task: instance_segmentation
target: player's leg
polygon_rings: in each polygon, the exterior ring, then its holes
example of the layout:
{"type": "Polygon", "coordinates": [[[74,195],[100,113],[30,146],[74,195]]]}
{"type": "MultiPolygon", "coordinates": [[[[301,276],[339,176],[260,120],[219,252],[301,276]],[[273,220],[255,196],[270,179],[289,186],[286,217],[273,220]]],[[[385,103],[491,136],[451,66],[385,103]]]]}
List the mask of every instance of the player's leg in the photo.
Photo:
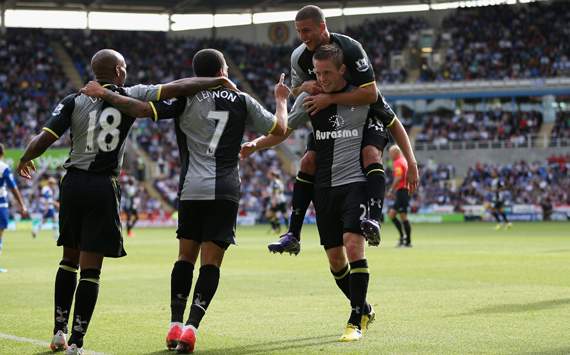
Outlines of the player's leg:
{"type": "Polygon", "coordinates": [[[231,244],[235,244],[235,232],[237,216],[239,206],[237,202],[224,200],[216,200],[212,201],[202,201],[204,206],[201,210],[206,211],[216,211],[215,215],[208,212],[200,217],[203,225],[202,243],[200,249],[201,266],[198,279],[194,288],[189,316],[176,349],[180,353],[191,353],[194,349],[198,328],[217,290],[220,278],[220,268],[225,251],[231,244]]]}
{"type": "Polygon", "coordinates": [[[400,222],[397,217],[397,213],[395,209],[394,208],[390,208],[388,215],[391,220],[396,228],[399,234],[399,239],[398,246],[403,246],[404,244],[404,235],[402,226],[400,222]]]}
{"type": "Polygon", "coordinates": [[[376,145],[366,145],[362,150],[362,163],[367,181],[366,188],[368,212],[368,217],[362,221],[362,230],[370,245],[377,246],[380,242],[380,223],[382,211],[385,192],[385,175],[382,163],[382,152],[376,145]]]}
{"type": "Polygon", "coordinates": [[[499,230],[501,227],[501,221],[500,216],[496,207],[497,206],[493,206],[491,209],[491,214],[495,219],[497,223],[497,224],[495,227],[496,230],[499,230]]]}
{"type": "Polygon", "coordinates": [[[89,324],[94,311],[98,296],[100,275],[104,255],[99,253],[87,252],[81,251],[79,259],[80,271],[80,279],[75,294],[75,301],[72,326],[72,332],[69,341],[70,348],[74,345],[80,350],[83,346],[84,338],[88,329],[89,324]]]}
{"type": "Polygon", "coordinates": [[[281,253],[286,252],[297,255],[300,251],[300,235],[306,212],[314,196],[314,177],[316,170],[316,156],[314,136],[312,132],[308,137],[307,149],[300,163],[300,169],[296,177],[293,190],[292,205],[292,211],[290,216],[288,232],[280,237],[280,239],[276,242],[269,244],[268,248],[270,252],[277,252],[281,253]]]}
{"type": "Polygon", "coordinates": [[[402,224],[404,229],[405,235],[404,246],[407,247],[411,247],[411,225],[409,221],[407,216],[407,212],[400,212],[399,215],[402,224]]]}
{"type": "Polygon", "coordinates": [[[65,247],[63,249],[63,255],[56,275],[54,297],[54,323],[53,336],[50,347],[53,351],[63,350],[67,347],[66,336],[68,332],[68,325],[71,312],[71,308],[77,284],[77,275],[79,267],[79,260],[80,252],[76,249],[65,247]]]}
{"type": "Polygon", "coordinates": [[[199,206],[191,201],[180,201],[179,206],[179,214],[177,236],[179,240],[179,252],[177,261],[174,263],[171,275],[171,299],[170,303],[171,315],[171,321],[166,338],[166,347],[171,350],[175,349],[182,334],[184,314],[191,289],[194,269],[197,258],[200,251],[202,226],[197,215],[199,206]]]}
{"type": "Polygon", "coordinates": [[[504,223],[506,228],[508,228],[512,227],[512,223],[508,220],[507,216],[504,210],[504,207],[501,207],[501,209],[499,211],[503,219],[503,223],[504,223]]]}

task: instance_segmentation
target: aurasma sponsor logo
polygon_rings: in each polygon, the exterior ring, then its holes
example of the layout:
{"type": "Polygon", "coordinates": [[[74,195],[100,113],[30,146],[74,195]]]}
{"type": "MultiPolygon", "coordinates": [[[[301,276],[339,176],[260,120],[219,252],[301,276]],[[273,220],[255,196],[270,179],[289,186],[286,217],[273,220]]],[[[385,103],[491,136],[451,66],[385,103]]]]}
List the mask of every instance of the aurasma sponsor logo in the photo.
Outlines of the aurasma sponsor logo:
{"type": "Polygon", "coordinates": [[[204,100],[220,98],[228,100],[234,103],[237,98],[237,94],[227,90],[216,90],[212,91],[204,90],[204,91],[197,92],[196,97],[200,103],[204,100]]]}
{"type": "Polygon", "coordinates": [[[327,131],[321,132],[323,131],[316,130],[315,135],[315,139],[318,140],[334,139],[341,138],[345,138],[358,137],[359,133],[357,129],[353,129],[351,130],[345,130],[327,131]]]}

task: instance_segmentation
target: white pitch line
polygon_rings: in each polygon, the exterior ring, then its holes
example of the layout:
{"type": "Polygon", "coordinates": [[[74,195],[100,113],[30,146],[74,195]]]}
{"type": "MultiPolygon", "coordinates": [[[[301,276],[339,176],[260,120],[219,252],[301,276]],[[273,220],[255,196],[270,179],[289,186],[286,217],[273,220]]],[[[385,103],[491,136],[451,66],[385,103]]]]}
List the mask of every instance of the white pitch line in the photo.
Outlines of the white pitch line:
{"type": "MultiPolygon", "coordinates": [[[[50,344],[50,343],[44,341],[28,338],[16,336],[10,334],[0,333],[0,339],[5,339],[17,342],[23,343],[27,343],[48,348],[49,348],[50,344]]],[[[95,355],[108,355],[100,352],[96,352],[88,350],[84,350],[84,354],[95,355]]]]}

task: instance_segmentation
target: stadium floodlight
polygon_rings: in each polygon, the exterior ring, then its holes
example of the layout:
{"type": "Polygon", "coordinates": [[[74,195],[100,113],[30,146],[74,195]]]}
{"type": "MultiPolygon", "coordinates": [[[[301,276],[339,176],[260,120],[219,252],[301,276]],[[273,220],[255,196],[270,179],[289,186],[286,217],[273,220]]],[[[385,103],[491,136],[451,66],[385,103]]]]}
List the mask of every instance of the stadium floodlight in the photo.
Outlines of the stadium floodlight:
{"type": "Polygon", "coordinates": [[[244,13],[240,14],[218,14],[214,15],[214,27],[226,27],[230,26],[249,25],[252,23],[252,17],[250,13],[244,13]]]}
{"type": "Polygon", "coordinates": [[[86,28],[87,22],[87,17],[85,12],[79,11],[66,11],[32,10],[5,10],[5,27],[36,28],[54,28],[77,29],[82,29],[86,28]]]}
{"type": "Polygon", "coordinates": [[[214,27],[214,16],[210,14],[172,14],[171,17],[171,30],[176,31],[196,29],[203,29],[210,28],[214,27]]]}
{"type": "Polygon", "coordinates": [[[362,7],[347,7],[343,9],[343,13],[345,16],[358,15],[374,14],[389,13],[410,12],[427,11],[431,8],[426,4],[419,4],[417,5],[410,5],[388,6],[362,7]]]}
{"type": "Polygon", "coordinates": [[[131,30],[135,31],[139,30],[150,31],[169,31],[169,16],[165,14],[132,13],[105,12],[89,12],[89,29],[96,29],[119,30],[131,30]]]}

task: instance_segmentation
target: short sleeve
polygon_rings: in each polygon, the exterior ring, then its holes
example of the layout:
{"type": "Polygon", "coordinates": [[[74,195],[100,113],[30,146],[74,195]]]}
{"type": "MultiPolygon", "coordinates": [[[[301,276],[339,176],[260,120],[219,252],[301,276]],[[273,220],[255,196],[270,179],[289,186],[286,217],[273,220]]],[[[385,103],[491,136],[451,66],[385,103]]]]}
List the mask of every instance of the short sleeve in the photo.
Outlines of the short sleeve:
{"type": "Polygon", "coordinates": [[[246,123],[251,127],[258,133],[263,134],[268,134],[272,132],[275,127],[277,123],[276,117],[271,113],[264,108],[260,103],[247,94],[244,94],[245,101],[246,105],[247,114],[246,119],[246,123]]]}
{"type": "Polygon", "coordinates": [[[312,80],[303,70],[299,64],[300,55],[303,53],[303,49],[298,48],[291,54],[291,87],[296,88],[302,85],[304,81],[312,80]]]}
{"type": "Polygon", "coordinates": [[[374,70],[366,53],[359,42],[352,40],[351,45],[344,49],[344,55],[345,57],[344,62],[349,72],[351,83],[356,86],[363,87],[373,84],[375,80],[374,70]]]}
{"type": "Polygon", "coordinates": [[[144,85],[141,84],[133,86],[124,88],[127,95],[133,98],[138,99],[144,101],[157,101],[161,99],[160,94],[161,96],[162,85],[144,85]]]}
{"type": "Polygon", "coordinates": [[[63,135],[71,125],[71,119],[75,106],[75,100],[76,94],[72,94],[63,99],[54,109],[51,116],[46,124],[43,128],[43,130],[48,132],[57,138],[63,135]]]}
{"type": "Polygon", "coordinates": [[[396,119],[396,115],[390,106],[386,101],[380,92],[378,92],[378,99],[375,103],[370,106],[369,113],[369,117],[381,123],[388,128],[394,123],[396,119]]]}
{"type": "Polygon", "coordinates": [[[303,105],[304,100],[308,95],[307,93],[303,93],[298,96],[288,116],[288,128],[293,129],[293,130],[298,128],[304,124],[310,121],[310,118],[303,105]]]}
{"type": "Polygon", "coordinates": [[[184,111],[186,107],[187,99],[186,97],[181,97],[165,100],[156,101],[148,102],[153,112],[152,119],[155,121],[166,119],[171,119],[179,117],[184,111]]]}
{"type": "Polygon", "coordinates": [[[9,168],[6,168],[3,173],[3,178],[8,188],[13,189],[16,187],[16,183],[14,177],[9,168]]]}

